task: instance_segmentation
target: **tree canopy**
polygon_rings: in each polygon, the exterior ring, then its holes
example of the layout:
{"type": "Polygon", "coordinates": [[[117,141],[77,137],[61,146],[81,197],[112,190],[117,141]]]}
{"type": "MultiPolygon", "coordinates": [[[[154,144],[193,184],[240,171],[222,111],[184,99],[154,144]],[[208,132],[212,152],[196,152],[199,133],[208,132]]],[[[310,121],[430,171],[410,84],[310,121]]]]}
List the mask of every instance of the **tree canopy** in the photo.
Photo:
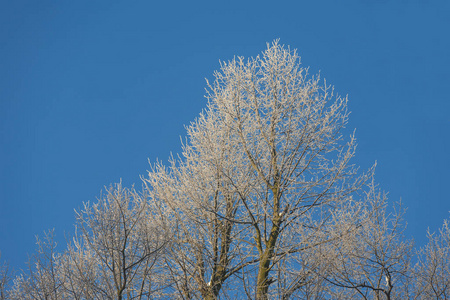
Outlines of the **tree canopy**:
{"type": "Polygon", "coordinates": [[[142,190],[124,188],[120,183],[112,186],[93,204],[87,202],[77,214],[76,233],[65,249],[58,253],[50,231],[43,240],[38,239],[38,251],[30,260],[29,269],[12,276],[4,266],[0,271],[1,299],[340,299],[446,299],[450,297],[450,233],[447,222],[437,234],[429,233],[429,245],[417,251],[403,233],[406,225],[402,218],[404,211],[401,203],[390,204],[384,192],[379,189],[374,178],[375,166],[364,172],[352,163],[356,147],[356,138],[346,127],[349,115],[347,97],[336,95],[332,87],[317,75],[311,76],[301,62],[297,52],[274,41],[261,55],[248,59],[241,57],[222,63],[220,70],[214,73],[215,80],[207,83],[207,107],[187,128],[187,135],[182,152],[165,164],[157,161],[143,178],[142,190]]]}

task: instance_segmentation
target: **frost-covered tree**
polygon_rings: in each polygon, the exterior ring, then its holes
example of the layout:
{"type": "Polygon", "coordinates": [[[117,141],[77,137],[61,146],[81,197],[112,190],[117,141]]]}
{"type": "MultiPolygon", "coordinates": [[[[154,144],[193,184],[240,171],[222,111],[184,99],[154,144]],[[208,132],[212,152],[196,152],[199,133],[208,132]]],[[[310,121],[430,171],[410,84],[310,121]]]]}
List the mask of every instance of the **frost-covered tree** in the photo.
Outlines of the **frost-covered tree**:
{"type": "Polygon", "coordinates": [[[354,154],[355,140],[353,136],[344,140],[342,130],[348,121],[347,98],[334,95],[333,88],[320,80],[319,76],[309,76],[306,68],[302,67],[297,53],[274,42],[262,55],[246,60],[241,57],[221,65],[221,70],[215,73],[215,81],[208,85],[208,107],[188,129],[188,137],[181,159],[174,159],[169,170],[157,164],[147,180],[149,190],[158,199],[173,208],[178,225],[179,249],[176,253],[183,265],[177,267],[186,279],[186,286],[191,286],[205,298],[216,298],[227,279],[239,280],[243,290],[250,298],[262,299],[273,298],[271,285],[280,280],[277,269],[283,265],[301,268],[298,264],[291,265],[289,261],[306,249],[325,242],[302,234],[301,227],[321,232],[326,226],[334,206],[349,199],[349,195],[358,189],[366,177],[358,177],[350,161],[354,154]]]}
{"type": "Polygon", "coordinates": [[[328,272],[322,275],[326,281],[338,289],[342,288],[357,291],[351,299],[406,299],[408,294],[408,286],[411,268],[412,243],[403,236],[403,232],[406,227],[402,220],[403,212],[400,204],[388,209],[386,195],[377,189],[373,181],[369,185],[362,201],[357,202],[350,206],[340,208],[333,215],[334,223],[337,228],[333,232],[349,232],[341,238],[321,249],[323,256],[328,262],[328,272]]]}
{"type": "Polygon", "coordinates": [[[58,266],[60,255],[56,251],[56,247],[57,245],[54,239],[54,230],[46,232],[43,239],[37,238],[37,252],[33,255],[30,258],[27,265],[27,270],[15,278],[13,286],[9,292],[7,299],[21,300],[33,300],[37,299],[42,300],[57,300],[63,298],[62,288],[63,284],[61,271],[63,270],[58,266]]]}
{"type": "Polygon", "coordinates": [[[0,300],[6,300],[7,298],[7,293],[8,287],[11,277],[8,263],[6,262],[2,262],[1,259],[1,251],[0,253],[0,300]]]}
{"type": "Polygon", "coordinates": [[[429,242],[419,253],[419,262],[416,268],[416,273],[414,273],[416,297],[418,299],[450,299],[450,232],[449,221],[445,220],[443,225],[438,233],[428,233],[429,242]]]}
{"type": "Polygon", "coordinates": [[[65,255],[61,259],[61,266],[66,277],[64,286],[66,294],[70,299],[153,299],[157,297],[164,284],[159,257],[167,241],[164,235],[164,225],[155,218],[156,211],[152,210],[152,202],[143,194],[139,194],[133,189],[125,189],[119,183],[107,189],[106,195],[102,195],[95,204],[86,203],[83,210],[77,213],[77,234],[65,255]]]}
{"type": "Polygon", "coordinates": [[[40,299],[44,300],[75,299],[153,299],[163,296],[162,292],[167,284],[162,268],[163,260],[159,258],[169,239],[159,214],[145,194],[139,194],[133,189],[124,189],[120,183],[112,186],[93,204],[85,203],[83,210],[77,213],[77,230],[73,240],[62,254],[55,252],[56,247],[53,232],[46,234],[44,240],[37,239],[38,251],[30,260],[28,270],[16,277],[6,299],[40,299]]]}

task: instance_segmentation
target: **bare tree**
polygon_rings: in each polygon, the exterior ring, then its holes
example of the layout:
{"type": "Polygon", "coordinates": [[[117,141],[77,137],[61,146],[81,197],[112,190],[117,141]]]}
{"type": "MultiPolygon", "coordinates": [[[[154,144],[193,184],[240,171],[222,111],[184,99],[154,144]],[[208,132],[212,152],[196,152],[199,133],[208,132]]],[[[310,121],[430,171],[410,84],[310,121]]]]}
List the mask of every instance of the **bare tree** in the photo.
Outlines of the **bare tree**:
{"type": "Polygon", "coordinates": [[[67,253],[64,257],[63,266],[67,277],[65,286],[66,292],[71,298],[80,299],[148,299],[157,297],[163,283],[160,276],[155,276],[160,267],[157,259],[167,240],[163,235],[163,224],[157,222],[151,207],[151,201],[144,195],[140,195],[134,190],[125,189],[119,183],[109,189],[105,196],[101,196],[95,204],[86,203],[83,210],[77,213],[77,230],[79,234],[75,236],[73,244],[69,246],[67,253]]]}
{"type": "Polygon", "coordinates": [[[417,299],[450,299],[450,229],[448,220],[445,220],[443,226],[438,233],[432,233],[428,232],[429,243],[419,252],[419,261],[416,267],[415,278],[415,295],[417,299]]]}
{"type": "Polygon", "coordinates": [[[27,272],[20,275],[15,278],[13,286],[8,295],[9,299],[28,299],[51,300],[62,299],[62,287],[63,283],[61,279],[62,278],[58,264],[60,256],[56,251],[56,247],[57,245],[54,239],[54,231],[52,230],[45,233],[44,239],[37,238],[37,253],[29,258],[27,272]]]}
{"type": "Polygon", "coordinates": [[[355,169],[349,162],[354,155],[355,141],[353,135],[347,141],[343,141],[341,132],[347,122],[347,99],[334,96],[332,87],[320,83],[319,76],[308,78],[307,69],[301,67],[297,53],[274,42],[262,55],[248,60],[238,58],[222,65],[221,71],[215,73],[215,81],[208,85],[208,107],[188,129],[188,140],[184,148],[183,157],[173,162],[169,170],[157,164],[147,180],[149,190],[169,207],[173,207],[180,226],[185,226],[180,240],[191,253],[178,251],[179,255],[190,261],[185,263],[186,278],[196,278],[198,291],[211,289],[213,298],[217,297],[225,281],[232,277],[240,280],[249,298],[268,299],[270,285],[277,281],[275,269],[294,253],[300,252],[306,247],[314,247],[297,230],[298,226],[323,228],[334,205],[346,200],[348,195],[358,189],[366,177],[357,177],[355,169]],[[196,224],[194,229],[186,224],[196,224]]]}
{"type": "MultiPolygon", "coordinates": [[[[11,276],[8,263],[7,262],[3,262],[0,260],[0,300],[6,300],[7,298],[7,292],[8,288],[11,278],[11,276]]],[[[0,253],[0,258],[1,260],[1,251],[0,253]]]]}
{"type": "MultiPolygon", "coordinates": [[[[167,213],[172,221],[171,231],[174,235],[170,258],[167,264],[177,288],[178,293],[181,298],[192,298],[215,299],[224,287],[225,281],[236,283],[235,278],[230,278],[244,267],[239,258],[243,247],[237,247],[238,240],[246,234],[245,228],[249,227],[250,223],[238,220],[239,197],[236,188],[230,178],[234,179],[239,185],[239,192],[247,194],[251,187],[252,181],[252,172],[250,167],[237,164],[233,167],[229,167],[237,155],[236,148],[228,143],[228,132],[214,132],[214,122],[200,125],[206,127],[201,129],[212,142],[204,147],[198,147],[190,145],[184,147],[184,160],[172,160],[170,171],[161,164],[157,164],[146,180],[148,189],[156,199],[162,199],[167,213]]],[[[190,135],[193,140],[202,132],[197,133],[195,128],[191,127],[190,135]]]]}
{"type": "Polygon", "coordinates": [[[348,231],[342,237],[322,250],[331,267],[330,271],[326,276],[326,281],[339,288],[354,289],[358,293],[352,298],[371,299],[406,299],[408,281],[411,269],[411,260],[412,242],[406,240],[403,235],[405,227],[402,217],[404,213],[400,205],[396,206],[389,212],[387,208],[387,200],[386,195],[378,191],[373,181],[372,181],[363,201],[358,202],[352,207],[344,207],[335,213],[335,222],[338,232],[348,231]]]}

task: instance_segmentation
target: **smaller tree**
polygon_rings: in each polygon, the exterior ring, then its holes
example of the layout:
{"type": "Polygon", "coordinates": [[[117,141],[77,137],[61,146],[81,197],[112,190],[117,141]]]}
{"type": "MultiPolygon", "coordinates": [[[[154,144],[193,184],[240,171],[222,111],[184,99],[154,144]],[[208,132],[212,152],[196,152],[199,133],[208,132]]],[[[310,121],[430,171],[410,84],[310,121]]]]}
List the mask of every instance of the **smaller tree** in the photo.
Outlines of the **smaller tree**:
{"type": "Polygon", "coordinates": [[[357,292],[352,298],[373,299],[395,299],[406,298],[407,293],[406,289],[410,270],[410,262],[412,246],[412,242],[405,240],[403,233],[405,226],[402,221],[403,211],[400,204],[393,207],[392,212],[387,211],[387,199],[386,194],[379,192],[372,180],[363,202],[356,203],[353,208],[346,207],[339,211],[335,215],[337,231],[343,236],[329,247],[324,247],[324,254],[329,263],[329,272],[323,275],[329,283],[339,289],[350,289],[357,292]]]}
{"type": "Polygon", "coordinates": [[[450,299],[450,229],[448,220],[445,220],[443,226],[437,234],[428,232],[429,243],[424,248],[419,251],[419,261],[416,267],[416,280],[415,284],[416,296],[417,299],[450,299]]]}
{"type": "Polygon", "coordinates": [[[62,293],[63,277],[61,273],[61,269],[58,267],[60,256],[56,251],[57,244],[54,240],[54,231],[52,230],[45,233],[44,239],[37,238],[37,253],[29,259],[27,273],[22,274],[15,278],[13,286],[8,295],[9,299],[26,300],[30,299],[51,300],[62,299],[62,293]]]}
{"type": "Polygon", "coordinates": [[[153,276],[160,266],[157,259],[166,242],[163,229],[164,225],[157,221],[152,210],[151,201],[144,194],[140,195],[133,189],[124,189],[120,183],[108,188],[106,195],[101,196],[95,204],[86,203],[83,210],[77,213],[77,230],[80,235],[76,235],[64,258],[64,264],[67,278],[66,291],[72,298],[107,299],[144,299],[155,298],[162,284],[161,277],[153,276]]]}
{"type": "MultiPolygon", "coordinates": [[[[0,300],[6,300],[7,298],[7,290],[10,280],[10,274],[9,265],[5,262],[1,262],[1,259],[0,262],[0,300]]],[[[1,258],[1,251],[0,253],[0,260],[1,258]]]]}

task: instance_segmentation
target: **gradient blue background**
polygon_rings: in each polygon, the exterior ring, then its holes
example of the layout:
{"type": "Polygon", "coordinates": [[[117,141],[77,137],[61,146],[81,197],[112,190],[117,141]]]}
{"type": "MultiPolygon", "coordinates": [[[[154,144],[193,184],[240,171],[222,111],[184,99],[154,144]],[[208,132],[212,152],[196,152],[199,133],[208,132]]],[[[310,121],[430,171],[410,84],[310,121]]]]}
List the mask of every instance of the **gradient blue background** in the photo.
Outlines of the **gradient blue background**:
{"type": "Polygon", "coordinates": [[[79,208],[83,201],[94,201],[104,186],[122,179],[125,185],[140,184],[139,176],[149,168],[147,160],[167,160],[171,152],[180,152],[180,140],[185,134],[184,126],[194,119],[205,105],[204,93],[205,77],[211,79],[213,71],[219,68],[219,60],[231,60],[234,55],[255,56],[264,50],[267,42],[280,38],[282,43],[298,49],[303,63],[313,74],[318,72],[342,94],[349,94],[351,115],[348,128],[355,128],[359,143],[355,163],[366,169],[377,159],[377,180],[393,202],[402,199],[407,208],[408,235],[415,237],[418,246],[425,244],[426,229],[437,230],[449,215],[450,147],[450,5],[448,1],[363,1],[66,1],[0,1],[0,244],[1,258],[17,269],[23,268],[28,255],[34,251],[35,236],[55,227],[59,243],[64,244],[64,232],[73,232],[74,208],[79,208]]]}

